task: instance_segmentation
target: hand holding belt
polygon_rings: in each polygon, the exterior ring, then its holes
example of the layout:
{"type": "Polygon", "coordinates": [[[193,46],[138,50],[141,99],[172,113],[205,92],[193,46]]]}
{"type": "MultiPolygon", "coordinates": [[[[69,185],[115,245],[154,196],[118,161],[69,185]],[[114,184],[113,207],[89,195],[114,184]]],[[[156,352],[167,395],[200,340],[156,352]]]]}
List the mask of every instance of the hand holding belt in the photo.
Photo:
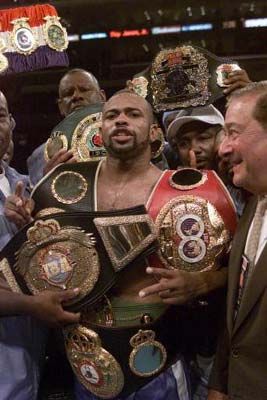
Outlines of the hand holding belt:
{"type": "Polygon", "coordinates": [[[201,106],[211,104],[217,99],[223,96],[222,86],[225,86],[222,79],[227,79],[227,74],[236,69],[240,69],[236,62],[229,59],[218,57],[206,50],[196,46],[182,45],[175,48],[161,50],[154,59],[150,67],[135,76],[132,81],[127,82],[129,89],[148,99],[156,113],[157,112],[201,106]]]}
{"type": "Polygon", "coordinates": [[[44,155],[46,161],[50,160],[59,150],[63,149],[68,150],[72,150],[77,161],[95,161],[105,157],[106,151],[103,145],[99,130],[101,123],[103,103],[97,103],[92,105],[80,108],[74,111],[63,119],[52,131],[50,137],[47,141],[45,146],[44,155]]]}
{"type": "Polygon", "coordinates": [[[75,310],[86,304],[93,304],[107,292],[114,284],[116,280],[116,273],[154,252],[157,246],[156,236],[153,225],[143,206],[111,212],[79,213],[59,213],[33,222],[17,233],[3,250],[0,268],[4,273],[7,280],[15,289],[13,274],[23,292],[34,294],[45,289],[56,290],[62,290],[70,288],[80,287],[80,296],[65,307],[75,310]]]}

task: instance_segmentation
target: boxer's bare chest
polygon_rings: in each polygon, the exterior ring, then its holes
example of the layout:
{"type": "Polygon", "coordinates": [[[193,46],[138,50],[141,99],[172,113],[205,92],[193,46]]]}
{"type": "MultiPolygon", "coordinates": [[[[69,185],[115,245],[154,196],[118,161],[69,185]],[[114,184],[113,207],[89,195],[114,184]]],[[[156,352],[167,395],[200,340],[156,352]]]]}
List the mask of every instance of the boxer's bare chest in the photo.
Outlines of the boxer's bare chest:
{"type": "Polygon", "coordinates": [[[129,174],[130,175],[125,174],[121,176],[121,180],[118,176],[116,179],[110,179],[110,177],[103,175],[99,176],[97,188],[97,209],[104,211],[128,208],[142,204],[146,205],[150,195],[156,183],[160,176],[160,172],[148,171],[136,176],[129,174]]]}
{"type": "MultiPolygon", "coordinates": [[[[151,171],[145,171],[144,173],[137,176],[125,174],[121,176],[121,180],[116,177],[116,179],[112,179],[104,174],[99,176],[97,187],[97,209],[103,211],[113,210],[134,207],[141,204],[146,205],[152,191],[161,175],[161,171],[151,169],[151,171]]],[[[136,302],[148,303],[153,302],[158,302],[159,300],[158,296],[150,296],[145,299],[145,301],[138,296],[139,291],[143,288],[155,282],[154,278],[145,273],[146,263],[141,264],[133,270],[121,273],[116,286],[116,293],[121,298],[136,302]]]]}

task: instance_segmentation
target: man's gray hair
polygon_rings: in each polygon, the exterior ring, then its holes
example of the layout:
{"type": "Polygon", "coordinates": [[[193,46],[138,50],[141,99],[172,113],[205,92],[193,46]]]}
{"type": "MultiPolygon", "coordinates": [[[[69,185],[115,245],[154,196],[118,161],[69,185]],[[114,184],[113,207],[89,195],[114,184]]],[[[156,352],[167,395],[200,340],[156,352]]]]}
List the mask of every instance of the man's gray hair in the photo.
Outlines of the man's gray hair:
{"type": "Polygon", "coordinates": [[[259,122],[264,128],[267,128],[267,80],[263,81],[250,83],[246,86],[233,92],[230,97],[228,104],[229,107],[231,101],[240,98],[248,96],[257,96],[252,114],[253,118],[259,122]]]}
{"type": "Polygon", "coordinates": [[[89,71],[86,70],[81,68],[73,68],[66,72],[61,79],[59,84],[60,86],[61,81],[67,76],[72,75],[78,73],[85,73],[89,75],[91,79],[94,83],[96,86],[96,87],[100,89],[100,87],[99,83],[97,79],[94,75],[94,74],[89,71]]]}
{"type": "Polygon", "coordinates": [[[229,100],[231,101],[231,100],[236,98],[241,97],[248,95],[252,95],[263,94],[266,92],[267,92],[267,80],[263,81],[255,82],[252,82],[250,83],[244,87],[236,90],[233,92],[232,93],[229,100]]]}

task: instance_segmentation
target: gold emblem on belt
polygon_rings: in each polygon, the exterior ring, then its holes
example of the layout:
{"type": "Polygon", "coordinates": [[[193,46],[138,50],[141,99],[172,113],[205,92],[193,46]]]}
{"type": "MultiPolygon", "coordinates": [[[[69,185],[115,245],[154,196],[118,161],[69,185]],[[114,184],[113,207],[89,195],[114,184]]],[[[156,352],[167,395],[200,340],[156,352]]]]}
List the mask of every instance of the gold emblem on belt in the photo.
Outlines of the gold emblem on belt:
{"type": "Polygon", "coordinates": [[[101,121],[102,113],[98,112],[87,116],[78,124],[73,134],[72,139],[71,147],[73,151],[75,158],[79,161],[101,160],[106,154],[106,150],[103,146],[102,138],[100,134],[101,121]]]}
{"type": "Polygon", "coordinates": [[[11,35],[11,42],[14,48],[17,52],[21,54],[28,55],[35,51],[38,46],[38,41],[36,36],[32,30],[28,22],[26,22],[30,19],[25,17],[23,18],[16,19],[10,22],[14,25],[11,35]]]}
{"type": "Polygon", "coordinates": [[[133,91],[137,94],[143,97],[146,97],[148,93],[148,80],[143,76],[138,76],[140,77],[136,77],[131,80],[127,81],[127,85],[128,89],[133,91]]]}
{"type": "Polygon", "coordinates": [[[204,55],[198,50],[190,46],[181,46],[173,49],[161,50],[152,63],[151,80],[151,87],[153,94],[153,101],[154,107],[157,112],[193,106],[205,105],[210,96],[208,85],[210,76],[208,66],[208,61],[204,55]]]}
{"type": "Polygon", "coordinates": [[[177,197],[169,201],[161,210],[156,219],[156,225],[158,229],[160,246],[159,256],[163,263],[169,268],[180,269],[190,271],[203,271],[218,268],[217,261],[219,255],[224,252],[229,242],[230,237],[222,218],[214,206],[208,201],[200,197],[186,195],[177,197]]]}
{"type": "Polygon", "coordinates": [[[46,22],[46,23],[43,27],[44,36],[47,44],[51,48],[57,51],[61,51],[65,50],[68,46],[68,40],[67,33],[66,29],[62,26],[60,22],[60,18],[56,16],[47,16],[43,18],[46,22]]]}
{"type": "Polygon", "coordinates": [[[124,377],[120,366],[114,357],[102,347],[101,341],[97,333],[92,330],[80,325],[64,329],[65,343],[68,358],[74,372],[79,380],[90,392],[99,397],[105,399],[111,399],[120,393],[124,384],[124,377]]]}
{"type": "Polygon", "coordinates": [[[78,202],[85,197],[88,189],[88,185],[86,179],[79,173],[71,171],[65,171],[58,174],[53,180],[51,186],[51,190],[54,197],[59,202],[65,204],[73,204],[78,202]]]}
{"type": "MultiPolygon", "coordinates": [[[[15,265],[15,269],[24,279],[29,290],[34,294],[47,289],[53,290],[74,288],[79,287],[80,291],[79,299],[91,292],[97,282],[100,270],[98,255],[95,248],[95,240],[92,234],[88,234],[77,227],[60,227],[59,223],[54,219],[49,219],[45,221],[39,219],[35,222],[34,226],[28,229],[27,234],[28,241],[24,243],[16,255],[17,260],[15,265]]],[[[72,303],[78,300],[76,299],[72,303]]]]}
{"type": "Polygon", "coordinates": [[[56,131],[51,134],[51,136],[47,141],[45,145],[44,153],[44,157],[46,161],[49,161],[58,151],[62,149],[67,150],[68,148],[68,142],[67,138],[63,132],[59,131],[56,131]]]}
{"type": "Polygon", "coordinates": [[[167,353],[165,347],[159,342],[155,340],[155,332],[151,330],[139,330],[139,332],[130,339],[130,343],[133,348],[129,358],[129,365],[132,372],[136,375],[142,377],[149,377],[154,375],[158,373],[163,369],[167,359],[167,353]]]}
{"type": "Polygon", "coordinates": [[[7,57],[2,53],[6,50],[6,46],[5,43],[3,39],[0,39],[0,73],[4,72],[8,67],[9,63],[7,57]]]}

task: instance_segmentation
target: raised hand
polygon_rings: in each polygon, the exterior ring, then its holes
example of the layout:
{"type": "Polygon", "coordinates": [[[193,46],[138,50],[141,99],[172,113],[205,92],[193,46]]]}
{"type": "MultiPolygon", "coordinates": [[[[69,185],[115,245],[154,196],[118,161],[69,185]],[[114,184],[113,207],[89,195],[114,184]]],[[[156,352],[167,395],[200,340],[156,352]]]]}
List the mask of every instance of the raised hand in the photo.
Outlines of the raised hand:
{"type": "Polygon", "coordinates": [[[189,152],[189,166],[192,168],[197,169],[197,163],[196,156],[194,150],[190,149],[189,152]]]}
{"type": "Polygon", "coordinates": [[[5,203],[4,210],[5,216],[19,228],[23,227],[26,224],[32,221],[31,213],[32,213],[34,207],[34,203],[32,199],[27,198],[23,195],[24,189],[24,183],[21,181],[19,181],[16,186],[15,193],[7,197],[5,203]]]}
{"type": "Polygon", "coordinates": [[[239,89],[246,86],[247,84],[251,83],[251,81],[246,71],[242,69],[240,70],[232,71],[229,75],[228,79],[224,79],[223,83],[229,86],[223,90],[224,94],[227,96],[232,92],[235,90],[239,89]]]}

